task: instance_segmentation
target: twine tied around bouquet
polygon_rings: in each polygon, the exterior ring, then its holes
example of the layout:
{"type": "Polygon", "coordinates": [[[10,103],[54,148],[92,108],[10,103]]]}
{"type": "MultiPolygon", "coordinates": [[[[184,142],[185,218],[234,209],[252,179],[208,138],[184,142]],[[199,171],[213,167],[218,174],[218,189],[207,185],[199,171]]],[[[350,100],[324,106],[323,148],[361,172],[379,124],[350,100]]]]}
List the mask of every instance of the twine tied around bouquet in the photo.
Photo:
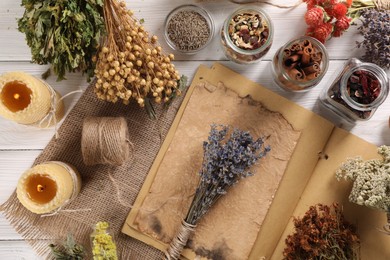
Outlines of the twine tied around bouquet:
{"type": "Polygon", "coordinates": [[[195,231],[196,225],[193,225],[188,223],[184,220],[182,220],[182,224],[180,229],[176,237],[172,240],[168,249],[165,253],[165,260],[175,260],[179,259],[180,256],[183,249],[192,233],[195,231]]]}
{"type": "Polygon", "coordinates": [[[126,120],[122,117],[89,117],[84,120],[82,134],[81,147],[84,164],[89,165],[104,164],[116,166],[122,165],[130,156],[130,147],[133,151],[133,144],[130,142],[127,124],[126,120]]]}

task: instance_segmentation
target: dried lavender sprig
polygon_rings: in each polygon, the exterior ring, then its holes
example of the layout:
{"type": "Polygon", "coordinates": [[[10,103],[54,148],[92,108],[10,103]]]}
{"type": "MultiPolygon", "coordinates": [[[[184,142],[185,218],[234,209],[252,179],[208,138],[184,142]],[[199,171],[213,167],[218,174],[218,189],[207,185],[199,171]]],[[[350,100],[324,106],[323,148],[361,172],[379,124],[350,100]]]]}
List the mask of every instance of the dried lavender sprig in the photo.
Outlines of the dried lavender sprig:
{"type": "Polygon", "coordinates": [[[270,147],[264,145],[264,138],[253,139],[249,132],[234,129],[229,138],[230,127],[221,125],[212,125],[208,139],[203,145],[204,151],[204,156],[202,166],[200,173],[201,178],[193,200],[185,220],[189,224],[195,225],[199,219],[203,216],[222,195],[226,194],[227,190],[241,179],[253,175],[248,169],[270,151],[270,147]]]}
{"type": "Polygon", "coordinates": [[[374,63],[381,67],[389,69],[390,67],[390,22],[389,24],[390,16],[390,10],[380,10],[371,8],[369,9],[365,9],[361,12],[362,22],[361,26],[358,27],[358,31],[363,35],[364,39],[362,42],[357,42],[357,48],[364,47],[366,51],[363,60],[374,63]]]}

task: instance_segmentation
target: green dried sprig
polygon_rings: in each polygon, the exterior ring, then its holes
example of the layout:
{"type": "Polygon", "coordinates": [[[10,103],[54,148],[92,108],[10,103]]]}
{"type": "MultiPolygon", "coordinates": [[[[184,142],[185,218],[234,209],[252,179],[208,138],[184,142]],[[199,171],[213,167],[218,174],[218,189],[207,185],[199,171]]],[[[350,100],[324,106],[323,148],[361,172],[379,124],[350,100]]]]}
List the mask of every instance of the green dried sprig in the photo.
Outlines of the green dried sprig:
{"type": "Polygon", "coordinates": [[[70,72],[81,71],[86,73],[90,76],[93,76],[94,64],[91,59],[97,51],[101,38],[104,33],[105,29],[102,13],[103,0],[23,0],[21,5],[25,7],[25,11],[22,17],[18,21],[18,27],[19,31],[25,33],[28,46],[31,48],[32,62],[39,64],[51,64],[54,72],[58,76],[58,80],[65,79],[65,73],[70,72]]]}
{"type": "Polygon", "coordinates": [[[58,260],[80,260],[85,259],[86,255],[84,247],[81,245],[76,243],[72,235],[69,234],[64,244],[59,245],[51,244],[49,246],[53,255],[54,258],[58,260]]]}

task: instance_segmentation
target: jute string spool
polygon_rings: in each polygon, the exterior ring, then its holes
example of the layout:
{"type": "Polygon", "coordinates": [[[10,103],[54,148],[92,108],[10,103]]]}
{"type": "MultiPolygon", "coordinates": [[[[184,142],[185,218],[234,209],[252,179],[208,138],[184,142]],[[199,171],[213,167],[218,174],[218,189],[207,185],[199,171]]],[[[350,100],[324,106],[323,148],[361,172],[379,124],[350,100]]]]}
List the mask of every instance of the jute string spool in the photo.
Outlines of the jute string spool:
{"type": "Polygon", "coordinates": [[[122,165],[130,156],[130,148],[132,148],[132,144],[129,140],[129,135],[126,120],[122,117],[91,117],[84,119],[82,133],[81,147],[83,159],[85,165],[92,165],[103,164],[117,166],[122,165]]]}

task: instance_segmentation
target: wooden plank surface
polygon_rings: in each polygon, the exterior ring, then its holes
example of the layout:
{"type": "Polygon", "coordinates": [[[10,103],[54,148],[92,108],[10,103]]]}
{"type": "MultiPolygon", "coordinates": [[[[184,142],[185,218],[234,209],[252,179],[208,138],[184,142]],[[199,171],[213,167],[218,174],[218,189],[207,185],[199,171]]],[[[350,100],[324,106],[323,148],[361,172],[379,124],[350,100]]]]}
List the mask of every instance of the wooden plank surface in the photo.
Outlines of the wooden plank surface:
{"type": "MultiPolygon", "coordinates": [[[[338,125],[338,119],[330,115],[318,105],[318,97],[323,89],[329,86],[345,61],[352,57],[359,57],[363,51],[355,47],[355,42],[361,40],[354,26],[342,38],[330,40],[326,45],[330,58],[329,70],[320,84],[310,92],[295,94],[286,92],[277,87],[272,81],[270,65],[273,57],[278,48],[292,38],[303,35],[306,28],[303,17],[307,7],[303,4],[293,9],[281,9],[270,5],[256,4],[265,10],[270,16],[273,22],[275,33],[272,47],[262,62],[248,66],[235,64],[226,60],[222,51],[219,37],[221,26],[228,15],[240,5],[224,0],[161,0],[157,1],[149,0],[126,0],[129,7],[134,10],[136,16],[145,20],[144,26],[149,31],[157,35],[163,48],[168,52],[172,52],[164,41],[163,34],[163,26],[166,15],[175,7],[184,3],[200,5],[210,12],[215,24],[215,33],[214,38],[210,46],[196,55],[181,55],[175,52],[176,58],[175,64],[181,73],[188,76],[190,81],[197,67],[202,63],[208,66],[217,61],[304,107],[330,119],[338,125]]],[[[40,129],[23,126],[0,118],[0,203],[4,202],[13,191],[19,177],[32,163],[54,134],[54,129],[40,129]]],[[[17,31],[17,18],[21,17],[24,10],[20,5],[21,1],[9,0],[1,0],[0,5],[0,73],[19,70],[38,76],[46,71],[47,67],[29,63],[31,56],[23,34],[17,31]]],[[[372,143],[378,145],[385,144],[390,145],[390,130],[388,124],[388,120],[390,113],[390,103],[388,99],[377,111],[373,118],[367,122],[360,122],[349,131],[372,143]]],[[[4,217],[0,214],[0,259],[38,259],[32,250],[12,228],[4,217]]],[[[62,95],[80,89],[84,90],[88,85],[83,76],[79,74],[71,74],[66,81],[56,82],[54,76],[47,81],[62,95]]],[[[78,93],[64,99],[67,113],[82,94],[78,93]]],[[[296,0],[279,0],[274,3],[294,5],[296,0]]]]}

